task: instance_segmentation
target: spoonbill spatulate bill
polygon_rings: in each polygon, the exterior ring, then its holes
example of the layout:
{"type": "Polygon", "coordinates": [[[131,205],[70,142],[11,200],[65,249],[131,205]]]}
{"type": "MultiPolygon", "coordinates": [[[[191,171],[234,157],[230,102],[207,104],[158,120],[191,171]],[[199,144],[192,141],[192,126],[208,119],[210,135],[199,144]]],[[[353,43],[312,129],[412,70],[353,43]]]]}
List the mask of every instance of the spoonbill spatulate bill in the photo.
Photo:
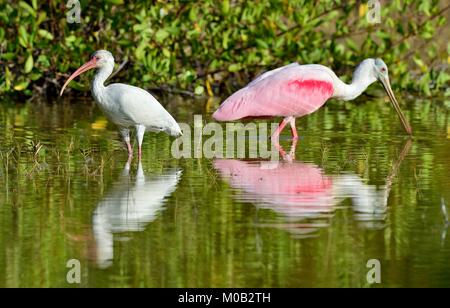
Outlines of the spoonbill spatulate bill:
{"type": "Polygon", "coordinates": [[[81,74],[91,69],[98,69],[91,84],[91,88],[92,94],[97,104],[109,120],[118,126],[121,134],[127,146],[128,151],[130,158],[133,154],[133,150],[130,142],[130,129],[135,128],[139,150],[138,154],[140,159],[142,155],[142,144],[144,135],[146,131],[155,132],[164,132],[171,136],[178,137],[182,135],[181,128],[175,120],[151,94],[140,88],[120,83],[116,83],[105,86],[104,84],[108,77],[112,74],[114,67],[114,58],[111,53],[105,50],[99,50],[94,53],[89,61],[83,65],[70,76],[61,90],[60,95],[62,95],[69,82],[81,74]]]}
{"type": "Polygon", "coordinates": [[[332,70],[327,67],[315,64],[307,65],[291,64],[265,73],[253,81],[244,88],[235,93],[225,101],[212,116],[218,121],[233,121],[248,118],[284,117],[282,121],[271,137],[278,140],[280,134],[289,123],[291,127],[293,139],[299,139],[295,124],[296,118],[311,114],[323,106],[328,99],[333,98],[345,100],[353,100],[366,90],[368,86],[378,80],[382,83],[401,121],[406,132],[411,135],[412,129],[401,109],[391,88],[386,64],[380,59],[369,58],[360,63],[354,72],[352,82],[347,84],[340,80],[332,70]]]}

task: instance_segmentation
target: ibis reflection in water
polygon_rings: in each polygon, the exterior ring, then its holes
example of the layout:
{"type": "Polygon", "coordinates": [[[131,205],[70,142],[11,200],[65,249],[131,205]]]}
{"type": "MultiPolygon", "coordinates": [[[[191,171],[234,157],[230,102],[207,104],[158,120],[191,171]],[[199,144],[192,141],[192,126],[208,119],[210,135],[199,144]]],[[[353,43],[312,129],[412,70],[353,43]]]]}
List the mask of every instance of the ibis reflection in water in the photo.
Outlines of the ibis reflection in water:
{"type": "Polygon", "coordinates": [[[93,230],[95,241],[95,257],[97,265],[102,268],[106,268],[111,265],[114,258],[114,237],[127,232],[136,232],[143,231],[149,223],[156,219],[157,215],[163,208],[166,200],[175,190],[180,179],[182,171],[176,169],[168,171],[161,175],[145,176],[141,161],[139,161],[136,175],[134,180],[130,175],[131,159],[126,164],[119,180],[110,189],[99,203],[93,215],[93,230]]]}
{"type": "Polygon", "coordinates": [[[251,161],[218,159],[214,162],[214,166],[235,191],[237,200],[254,204],[259,208],[274,210],[284,219],[282,223],[269,224],[265,226],[287,229],[297,237],[311,237],[320,227],[326,227],[337,206],[346,199],[351,199],[355,218],[364,228],[382,228],[385,222],[388,200],[393,181],[397,174],[402,161],[409,151],[411,146],[411,141],[408,141],[388,176],[384,186],[379,188],[373,185],[369,185],[360,177],[351,173],[346,173],[338,175],[326,175],[322,169],[315,165],[294,160],[295,142],[290,154],[286,154],[280,146],[280,151],[283,158],[282,162],[264,161],[251,161]]]}
{"type": "Polygon", "coordinates": [[[447,208],[444,198],[441,198],[441,209],[444,220],[444,223],[441,234],[441,242],[444,243],[446,239],[447,235],[447,231],[450,225],[450,223],[447,208]]]}

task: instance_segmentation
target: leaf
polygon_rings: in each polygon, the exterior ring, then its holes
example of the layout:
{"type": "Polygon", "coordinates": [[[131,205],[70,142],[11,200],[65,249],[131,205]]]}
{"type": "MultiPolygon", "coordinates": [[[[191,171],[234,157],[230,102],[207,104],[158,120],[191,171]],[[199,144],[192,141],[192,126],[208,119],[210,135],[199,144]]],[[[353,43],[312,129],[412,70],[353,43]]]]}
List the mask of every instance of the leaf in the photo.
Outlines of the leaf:
{"type": "Polygon", "coordinates": [[[148,43],[147,41],[143,40],[138,46],[135,50],[135,55],[138,60],[140,60],[144,58],[145,57],[145,53],[148,43]]]}
{"type": "Polygon", "coordinates": [[[29,4],[24,1],[19,1],[19,7],[23,8],[26,11],[31,15],[34,17],[36,17],[36,12],[29,4]]]}
{"type": "Polygon", "coordinates": [[[428,69],[427,65],[424,62],[424,61],[419,58],[415,57],[413,59],[414,61],[419,67],[422,71],[422,72],[426,72],[428,69]]]}
{"type": "Polygon", "coordinates": [[[197,10],[194,5],[190,10],[189,13],[189,20],[193,22],[196,21],[198,17],[197,10]]]}
{"type": "Polygon", "coordinates": [[[41,37],[51,41],[52,40],[54,39],[53,35],[48,31],[44,29],[39,29],[38,31],[38,35],[41,37]]]}
{"type": "Polygon", "coordinates": [[[241,68],[240,64],[231,64],[228,68],[229,71],[232,72],[238,72],[241,68]]]}
{"type": "Polygon", "coordinates": [[[73,35],[69,35],[71,36],[67,36],[65,39],[65,41],[66,45],[70,45],[72,43],[76,41],[76,37],[73,35]]]}
{"type": "Polygon", "coordinates": [[[210,80],[212,80],[212,79],[209,75],[208,78],[206,80],[206,84],[207,92],[210,97],[213,97],[214,95],[211,85],[210,80]]]}
{"type": "Polygon", "coordinates": [[[203,86],[199,85],[195,88],[195,94],[199,96],[203,94],[204,94],[205,90],[203,86]]]}
{"type": "Polygon", "coordinates": [[[269,49],[269,45],[268,44],[265,40],[261,39],[256,39],[256,42],[259,48],[264,49],[269,49]]]}
{"type": "Polygon", "coordinates": [[[431,12],[430,14],[430,5],[431,5],[430,1],[421,1],[420,5],[418,7],[419,11],[425,12],[424,13],[428,16],[430,16],[431,12]]]}
{"type": "Polygon", "coordinates": [[[33,56],[30,54],[27,59],[25,63],[25,65],[24,69],[25,73],[29,73],[33,69],[34,63],[33,56]]]}
{"type": "Polygon", "coordinates": [[[122,0],[105,0],[105,2],[116,5],[124,4],[124,1],[122,0]]]}
{"type": "Polygon", "coordinates": [[[1,54],[0,57],[1,59],[10,60],[14,59],[16,54],[14,53],[3,53],[5,54],[1,54]]]}
{"type": "Polygon", "coordinates": [[[108,124],[108,122],[106,118],[102,117],[99,117],[95,122],[91,124],[91,128],[94,130],[105,130],[108,124]]]}
{"type": "Polygon", "coordinates": [[[155,37],[157,42],[162,43],[165,39],[169,37],[170,33],[164,29],[160,29],[156,32],[155,37]]]}
{"type": "Polygon", "coordinates": [[[30,79],[33,81],[35,81],[42,77],[43,74],[41,73],[31,73],[30,75],[30,79]]]}
{"type": "Polygon", "coordinates": [[[358,48],[356,44],[353,40],[349,39],[347,39],[346,42],[348,47],[353,51],[358,51],[358,48]]]}
{"type": "Polygon", "coordinates": [[[227,32],[223,33],[222,40],[222,45],[224,49],[228,49],[229,36],[230,32],[231,31],[225,31],[227,32]]]}
{"type": "Polygon", "coordinates": [[[366,15],[368,11],[368,5],[364,3],[365,4],[360,4],[359,9],[359,17],[362,17],[366,15]]]}
{"type": "Polygon", "coordinates": [[[14,86],[14,90],[18,91],[22,91],[26,89],[28,87],[29,83],[28,81],[25,81],[21,82],[14,86]]]}
{"type": "Polygon", "coordinates": [[[37,63],[40,63],[43,67],[47,68],[50,67],[50,62],[47,56],[43,55],[39,55],[38,60],[37,58],[37,63]]]}
{"type": "Polygon", "coordinates": [[[230,1],[228,0],[223,0],[221,5],[221,9],[223,14],[226,15],[229,13],[230,9],[230,1]]]}
{"type": "Polygon", "coordinates": [[[162,51],[163,54],[166,58],[170,58],[171,56],[170,50],[166,48],[165,47],[162,51]]]}
{"type": "Polygon", "coordinates": [[[19,34],[18,38],[19,40],[19,44],[23,47],[27,48],[28,46],[28,34],[26,28],[22,25],[20,26],[19,27],[19,34]]]}
{"type": "Polygon", "coordinates": [[[46,20],[47,16],[46,12],[40,12],[37,19],[36,25],[40,25],[42,22],[46,20]]]}

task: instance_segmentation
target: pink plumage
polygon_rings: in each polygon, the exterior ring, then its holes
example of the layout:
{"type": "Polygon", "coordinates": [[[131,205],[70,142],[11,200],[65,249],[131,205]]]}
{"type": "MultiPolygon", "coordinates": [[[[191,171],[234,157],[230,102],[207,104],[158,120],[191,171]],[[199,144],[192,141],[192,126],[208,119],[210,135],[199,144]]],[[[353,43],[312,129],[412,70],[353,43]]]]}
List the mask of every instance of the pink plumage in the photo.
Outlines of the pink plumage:
{"type": "Polygon", "coordinates": [[[259,77],[244,88],[240,90],[227,99],[213,115],[214,119],[221,121],[232,121],[252,117],[300,117],[312,113],[321,107],[334,93],[333,79],[329,73],[316,65],[300,65],[295,63],[266,73],[259,77]]]}
{"type": "Polygon", "coordinates": [[[246,118],[277,117],[283,117],[283,120],[273,134],[272,139],[277,140],[287,124],[290,124],[294,141],[298,138],[295,122],[297,117],[301,117],[312,113],[319,109],[331,97],[344,100],[352,100],[359,96],[369,85],[378,80],[382,83],[407,133],[412,135],[412,128],[403,113],[392,91],[389,80],[387,66],[382,60],[369,58],[361,62],[354,72],[351,84],[347,84],[340,80],[332,70],[322,65],[315,64],[301,65],[294,63],[265,73],[227,99],[212,116],[218,121],[233,121],[246,118]]]}
{"type": "Polygon", "coordinates": [[[333,182],[332,178],[324,175],[321,169],[314,165],[298,162],[291,163],[281,162],[251,162],[235,160],[216,160],[213,165],[230,184],[234,189],[241,189],[245,192],[244,197],[247,200],[254,200],[261,204],[290,216],[301,216],[308,213],[329,212],[332,210],[333,200],[333,182]]]}

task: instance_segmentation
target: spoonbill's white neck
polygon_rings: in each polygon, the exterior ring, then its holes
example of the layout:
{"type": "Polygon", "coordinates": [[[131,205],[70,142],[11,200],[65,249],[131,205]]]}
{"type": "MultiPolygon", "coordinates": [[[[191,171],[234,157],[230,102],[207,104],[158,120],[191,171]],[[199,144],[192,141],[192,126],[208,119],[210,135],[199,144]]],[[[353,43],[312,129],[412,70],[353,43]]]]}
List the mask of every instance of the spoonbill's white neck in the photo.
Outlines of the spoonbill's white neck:
{"type": "Polygon", "coordinates": [[[334,97],[344,100],[351,100],[356,98],[366,90],[368,86],[377,81],[377,79],[373,69],[374,65],[374,59],[366,59],[358,65],[353,74],[352,82],[349,84],[344,83],[343,81],[337,78],[335,85],[334,97]]]}

